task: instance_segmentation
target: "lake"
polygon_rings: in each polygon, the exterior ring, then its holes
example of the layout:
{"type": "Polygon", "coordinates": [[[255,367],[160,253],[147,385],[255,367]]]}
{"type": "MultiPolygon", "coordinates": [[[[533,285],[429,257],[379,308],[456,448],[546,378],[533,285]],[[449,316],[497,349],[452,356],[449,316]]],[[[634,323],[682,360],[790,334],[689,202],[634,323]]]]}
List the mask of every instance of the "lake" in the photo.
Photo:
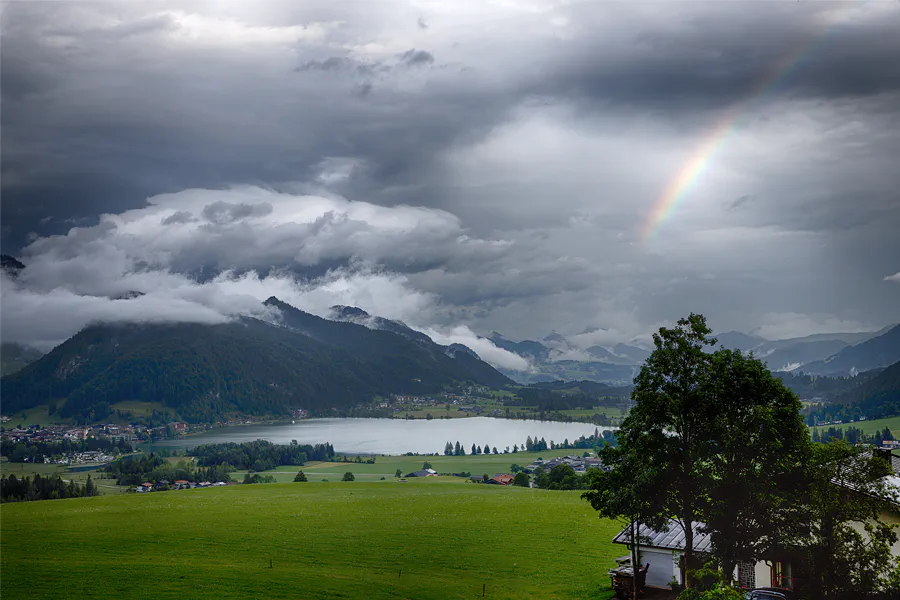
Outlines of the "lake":
{"type": "Polygon", "coordinates": [[[365,454],[443,453],[446,442],[461,443],[469,453],[472,444],[496,446],[501,453],[507,445],[511,448],[515,444],[524,447],[527,436],[548,441],[561,442],[567,438],[571,442],[583,435],[590,436],[597,428],[601,431],[611,429],[590,424],[527,420],[514,420],[480,417],[458,419],[410,420],[393,419],[351,418],[306,419],[291,423],[266,424],[233,426],[211,430],[184,438],[153,443],[155,447],[188,448],[207,443],[244,442],[262,439],[281,444],[289,444],[293,439],[302,444],[330,442],[338,453],[365,454]]]}

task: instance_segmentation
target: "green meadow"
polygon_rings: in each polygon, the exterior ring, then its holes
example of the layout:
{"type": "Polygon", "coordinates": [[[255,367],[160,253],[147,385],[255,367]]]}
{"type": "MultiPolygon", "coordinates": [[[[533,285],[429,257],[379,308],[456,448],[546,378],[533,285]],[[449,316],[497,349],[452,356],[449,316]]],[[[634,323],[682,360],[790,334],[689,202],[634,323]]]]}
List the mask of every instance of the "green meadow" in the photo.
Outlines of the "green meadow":
{"type": "Polygon", "coordinates": [[[597,516],[576,492],[559,492],[461,483],[455,478],[426,478],[402,483],[395,481],[268,484],[0,505],[2,540],[0,595],[10,598],[116,598],[148,595],[163,598],[482,598],[610,598],[607,571],[626,550],[609,542],[620,526],[597,516]]]}
{"type": "Polygon", "coordinates": [[[861,430],[868,435],[883,430],[886,426],[891,431],[895,438],[900,439],[900,416],[886,418],[846,423],[839,425],[829,425],[809,428],[812,429],[818,429],[821,433],[831,427],[842,429],[850,427],[854,427],[861,430]]]}
{"type": "MultiPolygon", "coordinates": [[[[452,473],[469,472],[474,475],[509,473],[511,464],[517,464],[524,467],[539,457],[548,460],[553,457],[569,454],[582,454],[584,450],[574,450],[570,449],[541,452],[522,452],[514,454],[450,456],[375,456],[376,464],[332,462],[310,462],[301,467],[293,466],[286,466],[263,472],[274,476],[278,482],[291,482],[299,469],[303,470],[311,482],[324,480],[333,481],[339,480],[348,471],[353,473],[357,481],[380,481],[383,476],[387,480],[393,480],[398,467],[405,474],[422,469],[425,461],[430,462],[433,469],[441,473],[452,473]]],[[[247,471],[239,471],[231,475],[233,479],[239,482],[247,471]]],[[[451,478],[460,483],[459,478],[451,478]]]]}

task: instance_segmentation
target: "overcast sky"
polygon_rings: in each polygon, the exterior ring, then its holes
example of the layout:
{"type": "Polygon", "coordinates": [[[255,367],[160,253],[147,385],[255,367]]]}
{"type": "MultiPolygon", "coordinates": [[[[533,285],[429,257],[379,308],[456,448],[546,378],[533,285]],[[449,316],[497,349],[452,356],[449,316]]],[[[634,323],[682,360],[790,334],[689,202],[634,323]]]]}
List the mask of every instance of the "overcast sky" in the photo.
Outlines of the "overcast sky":
{"type": "Polygon", "coordinates": [[[900,318],[900,3],[730,2],[376,1],[262,2],[12,2],[2,6],[2,248],[28,265],[18,280],[2,279],[2,339],[50,347],[97,319],[219,321],[237,314],[260,314],[259,301],[272,295],[322,315],[334,303],[351,304],[430,332],[441,341],[467,341],[496,329],[512,339],[540,337],[555,330],[590,343],[645,340],[651,331],[691,312],[703,312],[717,331],[736,329],[775,339],[826,331],[875,330],[900,318]],[[135,299],[115,299],[132,290],[147,294],[135,299]]]}

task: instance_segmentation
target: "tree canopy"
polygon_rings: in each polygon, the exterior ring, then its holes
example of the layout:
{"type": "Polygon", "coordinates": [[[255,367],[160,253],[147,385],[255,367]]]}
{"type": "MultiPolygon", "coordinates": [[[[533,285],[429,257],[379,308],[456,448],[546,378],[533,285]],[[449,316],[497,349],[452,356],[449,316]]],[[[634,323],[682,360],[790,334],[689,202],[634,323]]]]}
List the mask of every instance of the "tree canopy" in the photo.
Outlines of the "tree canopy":
{"type": "Polygon", "coordinates": [[[641,522],[659,530],[671,518],[685,533],[684,569],[688,571],[685,581],[689,587],[701,571],[693,551],[695,526],[711,537],[713,555],[727,585],[740,561],[757,562],[774,549],[790,549],[808,574],[811,598],[832,598],[846,592],[863,593],[885,588],[891,576],[890,545],[896,538],[890,526],[879,519],[889,493],[884,477],[889,471],[886,462],[846,443],[813,444],[802,417],[800,400],[756,358],[736,350],[714,349],[716,342],[703,316],[693,314],[654,335],[655,349],[635,379],[633,407],[617,435],[618,447],[605,446],[599,453],[609,471],[588,473],[589,491],[582,496],[604,517],[625,519],[634,540],[641,522]]]}

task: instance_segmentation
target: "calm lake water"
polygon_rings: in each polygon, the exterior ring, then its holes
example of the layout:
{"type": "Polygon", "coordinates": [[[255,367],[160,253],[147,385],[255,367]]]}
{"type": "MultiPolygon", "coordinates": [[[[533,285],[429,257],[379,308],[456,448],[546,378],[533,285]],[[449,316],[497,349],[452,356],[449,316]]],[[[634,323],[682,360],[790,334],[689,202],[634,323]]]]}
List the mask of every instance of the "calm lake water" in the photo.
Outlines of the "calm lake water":
{"type": "Polygon", "coordinates": [[[583,435],[588,437],[596,430],[612,429],[583,423],[511,420],[480,417],[458,419],[412,420],[357,418],[310,419],[289,423],[236,426],[216,429],[181,439],[158,442],[153,446],[175,448],[190,448],[204,443],[243,442],[262,439],[281,444],[287,444],[294,440],[302,444],[330,442],[338,453],[402,454],[407,452],[426,453],[443,452],[446,442],[460,442],[468,453],[472,444],[496,446],[501,453],[506,446],[524,446],[527,436],[548,441],[561,442],[567,438],[571,442],[583,435]]]}

